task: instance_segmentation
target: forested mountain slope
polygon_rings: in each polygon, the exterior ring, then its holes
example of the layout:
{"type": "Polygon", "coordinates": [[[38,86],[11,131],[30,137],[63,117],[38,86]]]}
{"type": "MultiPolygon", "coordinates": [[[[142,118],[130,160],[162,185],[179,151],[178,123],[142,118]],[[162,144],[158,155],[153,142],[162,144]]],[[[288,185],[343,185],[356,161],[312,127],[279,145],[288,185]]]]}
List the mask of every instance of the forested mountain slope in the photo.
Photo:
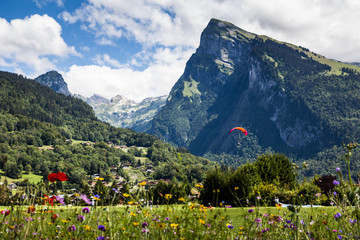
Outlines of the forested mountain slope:
{"type": "Polygon", "coordinates": [[[129,129],[116,128],[98,120],[90,106],[78,98],[61,94],[32,80],[16,74],[5,72],[0,72],[0,169],[4,170],[6,177],[19,178],[24,170],[43,175],[45,180],[49,172],[62,171],[69,175],[71,186],[87,185],[83,182],[91,175],[96,173],[110,181],[110,168],[116,171],[116,173],[126,178],[126,173],[120,168],[123,164],[146,170],[146,166],[151,165],[152,169],[151,173],[139,173],[143,178],[154,179],[166,178],[170,179],[174,178],[183,181],[201,181],[206,171],[216,165],[206,159],[194,156],[181,149],[177,149],[168,144],[162,142],[155,137],[144,133],[137,133],[129,129]],[[126,151],[121,150],[120,145],[125,145],[132,148],[126,151]]]}

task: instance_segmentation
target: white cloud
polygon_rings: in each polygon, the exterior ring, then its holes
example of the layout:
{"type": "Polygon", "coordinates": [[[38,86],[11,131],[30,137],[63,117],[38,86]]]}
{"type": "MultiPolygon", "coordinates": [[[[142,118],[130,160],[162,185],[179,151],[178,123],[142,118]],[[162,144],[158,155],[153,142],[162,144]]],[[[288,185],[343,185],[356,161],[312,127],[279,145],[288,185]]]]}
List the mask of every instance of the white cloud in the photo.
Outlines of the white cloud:
{"type": "Polygon", "coordinates": [[[357,29],[357,24],[360,20],[360,2],[355,0],[338,1],[334,0],[319,0],[315,1],[303,0],[284,1],[280,0],[211,0],[185,1],[154,0],[150,1],[142,0],[125,1],[113,0],[89,0],[89,4],[84,5],[73,13],[64,12],[61,16],[65,20],[71,23],[79,21],[100,38],[116,39],[124,36],[129,37],[146,46],[160,45],[165,46],[179,46],[196,47],[199,42],[199,35],[211,18],[216,18],[229,21],[242,28],[251,32],[268,35],[272,37],[306,47],[327,57],[347,61],[360,61],[360,58],[357,53],[360,49],[360,33],[357,29]]]}
{"type": "Polygon", "coordinates": [[[105,66],[107,65],[113,67],[118,68],[122,67],[122,63],[121,65],[120,62],[115,59],[111,58],[108,54],[99,55],[99,54],[93,59],[96,64],[101,66],[105,66]]]}
{"type": "Polygon", "coordinates": [[[49,3],[54,2],[58,5],[56,6],[64,6],[63,0],[32,0],[36,3],[37,7],[41,8],[49,3]]]}
{"type": "Polygon", "coordinates": [[[61,33],[61,26],[52,18],[47,15],[33,15],[24,19],[15,19],[10,22],[0,17],[0,56],[8,62],[16,62],[17,65],[22,64],[29,66],[34,70],[33,74],[44,73],[44,71],[55,68],[55,64],[48,57],[55,56],[64,58],[70,55],[78,55],[74,47],[68,47],[60,35],[61,33]]]}
{"type": "MultiPolygon", "coordinates": [[[[185,64],[189,57],[192,51],[185,52],[180,49],[174,49],[162,48],[157,50],[153,57],[152,64],[143,71],[138,71],[127,68],[111,68],[107,66],[90,65],[86,66],[79,66],[75,65],[71,67],[69,71],[62,74],[68,85],[71,92],[80,94],[87,97],[96,93],[97,94],[107,98],[110,98],[116,95],[122,95],[134,100],[139,101],[147,97],[154,96],[166,95],[182,73],[185,67],[185,64]]],[[[107,62],[115,61],[108,56],[98,56],[100,61],[107,62]]]]}

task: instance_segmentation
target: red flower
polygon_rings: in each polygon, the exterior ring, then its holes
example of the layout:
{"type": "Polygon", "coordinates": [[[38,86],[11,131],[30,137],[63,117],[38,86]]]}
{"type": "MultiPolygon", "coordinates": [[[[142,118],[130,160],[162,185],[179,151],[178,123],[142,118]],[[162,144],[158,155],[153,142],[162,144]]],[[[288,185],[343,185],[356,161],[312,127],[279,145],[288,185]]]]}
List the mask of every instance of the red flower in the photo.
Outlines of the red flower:
{"type": "Polygon", "coordinates": [[[35,206],[32,206],[28,207],[27,213],[34,213],[35,211],[35,206]]]}
{"type": "Polygon", "coordinates": [[[11,214],[10,213],[10,211],[6,209],[5,208],[2,212],[1,210],[1,214],[6,216],[7,215],[11,214]]]}
{"type": "Polygon", "coordinates": [[[53,214],[51,218],[52,222],[54,223],[59,216],[58,214],[53,214]]]}
{"type": "Polygon", "coordinates": [[[52,196],[49,200],[49,202],[53,207],[53,203],[55,199],[56,201],[56,196],[52,196]]]}
{"type": "Polygon", "coordinates": [[[57,180],[56,176],[58,175],[56,173],[52,173],[48,175],[48,180],[51,182],[55,182],[57,180]]]}
{"type": "Polygon", "coordinates": [[[57,172],[59,173],[52,173],[48,175],[48,179],[50,182],[61,181],[67,181],[68,179],[67,175],[66,174],[62,172],[57,172]]]}
{"type": "Polygon", "coordinates": [[[65,173],[59,172],[58,171],[57,176],[58,181],[65,181],[69,180],[69,179],[65,173]]]}

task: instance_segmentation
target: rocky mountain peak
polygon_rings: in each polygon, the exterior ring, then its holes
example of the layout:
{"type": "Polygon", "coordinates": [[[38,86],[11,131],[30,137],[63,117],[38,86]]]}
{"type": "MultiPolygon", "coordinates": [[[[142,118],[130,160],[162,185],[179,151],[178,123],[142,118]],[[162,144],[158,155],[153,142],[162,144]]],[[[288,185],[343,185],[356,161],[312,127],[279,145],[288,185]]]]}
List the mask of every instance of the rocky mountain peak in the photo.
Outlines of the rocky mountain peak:
{"type": "MultiPolygon", "coordinates": [[[[342,142],[348,135],[356,138],[356,133],[349,130],[359,119],[351,117],[359,110],[357,105],[349,112],[343,112],[349,106],[344,104],[344,97],[351,102],[353,97],[345,93],[357,88],[357,80],[360,76],[360,68],[355,66],[332,61],[314,53],[305,48],[248,32],[228,22],[212,19],[202,33],[199,47],[187,62],[184,72],[171,90],[167,103],[155,116],[151,128],[148,132],[179,147],[186,147],[193,153],[202,155],[209,152],[219,154],[224,152],[233,154],[254,156],[268,149],[299,154],[313,153],[333,144],[342,142]],[[249,135],[244,138],[235,134],[229,135],[228,130],[236,126],[248,128],[249,135]],[[349,116],[342,120],[338,114],[349,116]],[[342,131],[348,134],[338,134],[342,131]]],[[[355,129],[360,135],[360,128],[355,129]]]]}
{"type": "Polygon", "coordinates": [[[66,95],[70,95],[71,93],[69,92],[67,83],[64,80],[61,74],[56,71],[50,71],[46,73],[41,75],[34,79],[36,81],[45,86],[49,87],[55,91],[66,95]]]}

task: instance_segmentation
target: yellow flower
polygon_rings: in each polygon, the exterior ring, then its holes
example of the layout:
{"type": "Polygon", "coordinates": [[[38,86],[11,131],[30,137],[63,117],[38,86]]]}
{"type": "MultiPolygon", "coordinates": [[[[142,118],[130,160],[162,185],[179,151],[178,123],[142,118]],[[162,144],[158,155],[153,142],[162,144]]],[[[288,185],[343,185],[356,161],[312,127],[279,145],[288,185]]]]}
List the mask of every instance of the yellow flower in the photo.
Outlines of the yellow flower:
{"type": "Polygon", "coordinates": [[[132,216],[136,216],[136,214],[132,212],[129,214],[132,216]]]}
{"type": "Polygon", "coordinates": [[[170,209],[167,210],[170,212],[172,212],[172,210],[170,209]]]}
{"type": "Polygon", "coordinates": [[[218,194],[220,191],[220,189],[217,189],[218,194]]]}
{"type": "Polygon", "coordinates": [[[176,229],[179,224],[172,223],[171,222],[170,227],[176,229]]]}
{"type": "Polygon", "coordinates": [[[190,202],[190,206],[189,207],[190,209],[194,209],[195,207],[195,205],[194,204],[190,202]]]}
{"type": "Polygon", "coordinates": [[[62,219],[61,221],[64,223],[67,223],[71,221],[67,220],[62,219]]]}
{"type": "Polygon", "coordinates": [[[203,188],[203,185],[201,184],[196,184],[195,187],[199,188],[203,188]]]}
{"type": "Polygon", "coordinates": [[[123,227],[122,230],[125,231],[125,227],[123,227]]]}
{"type": "Polygon", "coordinates": [[[135,226],[138,226],[140,222],[133,222],[134,227],[135,226]]]}
{"type": "Polygon", "coordinates": [[[144,181],[137,184],[140,186],[145,186],[146,185],[146,181],[144,181]]]}
{"type": "Polygon", "coordinates": [[[168,200],[172,198],[172,194],[165,194],[165,199],[168,200]]]}
{"type": "Polygon", "coordinates": [[[178,201],[186,202],[185,201],[185,199],[183,198],[179,198],[178,201]]]}
{"type": "Polygon", "coordinates": [[[220,204],[221,207],[223,205],[221,201],[220,204]]]}
{"type": "Polygon", "coordinates": [[[163,223],[158,223],[158,228],[162,229],[165,228],[165,224],[163,223]]]}
{"type": "Polygon", "coordinates": [[[46,222],[50,225],[54,223],[51,222],[46,222]]]}
{"type": "Polygon", "coordinates": [[[200,224],[205,224],[206,223],[205,220],[204,220],[200,218],[199,220],[200,224]]]}
{"type": "Polygon", "coordinates": [[[83,227],[86,229],[84,230],[91,231],[91,227],[87,225],[83,225],[83,227]]]}
{"type": "Polygon", "coordinates": [[[125,197],[129,197],[130,195],[126,193],[124,193],[123,196],[125,197]]]}
{"type": "Polygon", "coordinates": [[[235,187],[234,189],[235,191],[239,189],[239,187],[235,187]]]}
{"type": "Polygon", "coordinates": [[[94,197],[93,198],[94,200],[99,201],[100,201],[100,198],[94,197]]]}
{"type": "Polygon", "coordinates": [[[277,209],[281,210],[279,209],[281,209],[281,204],[275,204],[277,209]]]}
{"type": "Polygon", "coordinates": [[[131,205],[135,202],[129,201],[131,202],[128,202],[129,205],[131,205]]]}
{"type": "Polygon", "coordinates": [[[199,211],[202,212],[206,213],[206,209],[204,208],[199,208],[199,211]]]}

